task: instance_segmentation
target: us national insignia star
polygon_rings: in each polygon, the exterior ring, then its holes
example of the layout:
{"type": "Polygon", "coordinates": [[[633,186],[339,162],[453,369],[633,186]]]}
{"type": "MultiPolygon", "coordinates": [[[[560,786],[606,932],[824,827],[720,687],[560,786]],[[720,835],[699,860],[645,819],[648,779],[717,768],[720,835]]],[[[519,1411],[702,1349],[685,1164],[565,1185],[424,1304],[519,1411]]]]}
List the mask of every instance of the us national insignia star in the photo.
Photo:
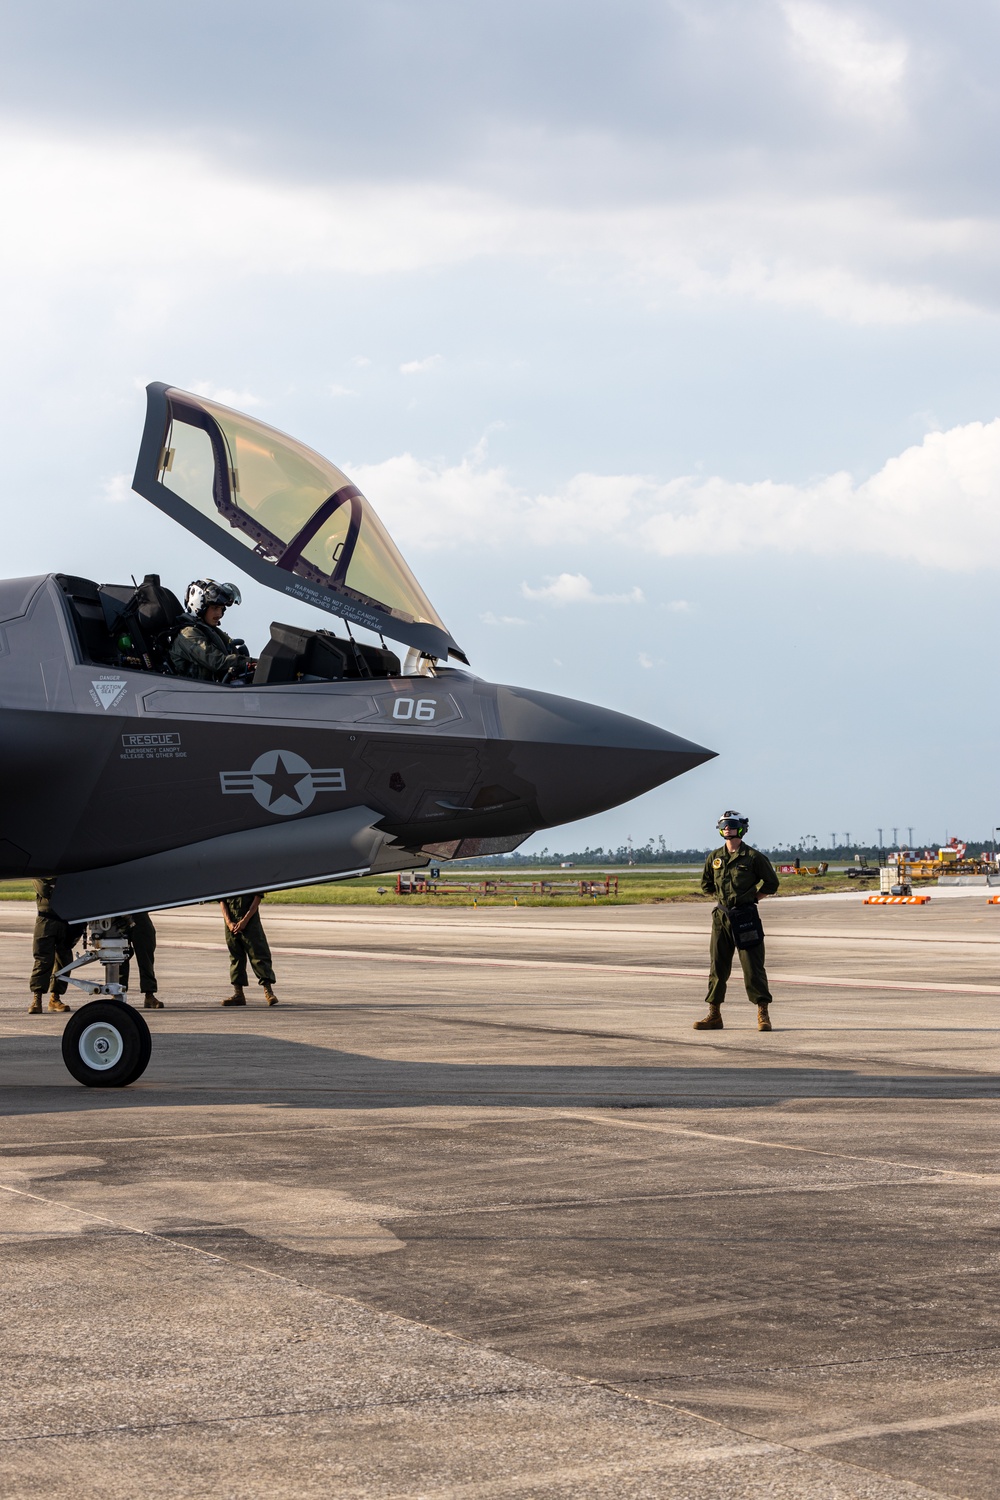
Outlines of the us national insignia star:
{"type": "Polygon", "coordinates": [[[312,768],[300,754],[286,750],[271,750],[259,755],[247,771],[220,772],[220,784],[223,795],[251,794],[259,804],[269,812],[281,816],[291,816],[308,808],[318,793],[346,791],[345,771],[341,768],[312,768]]]}

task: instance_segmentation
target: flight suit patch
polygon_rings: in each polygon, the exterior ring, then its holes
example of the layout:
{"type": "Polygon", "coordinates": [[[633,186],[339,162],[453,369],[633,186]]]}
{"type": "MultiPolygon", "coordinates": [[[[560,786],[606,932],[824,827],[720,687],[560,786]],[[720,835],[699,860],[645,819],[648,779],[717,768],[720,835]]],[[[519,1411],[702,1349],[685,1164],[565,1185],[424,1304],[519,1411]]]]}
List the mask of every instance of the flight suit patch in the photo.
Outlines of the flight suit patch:
{"type": "Polygon", "coordinates": [[[720,869],[722,866],[722,862],[721,858],[715,858],[713,861],[713,869],[720,869]]]}

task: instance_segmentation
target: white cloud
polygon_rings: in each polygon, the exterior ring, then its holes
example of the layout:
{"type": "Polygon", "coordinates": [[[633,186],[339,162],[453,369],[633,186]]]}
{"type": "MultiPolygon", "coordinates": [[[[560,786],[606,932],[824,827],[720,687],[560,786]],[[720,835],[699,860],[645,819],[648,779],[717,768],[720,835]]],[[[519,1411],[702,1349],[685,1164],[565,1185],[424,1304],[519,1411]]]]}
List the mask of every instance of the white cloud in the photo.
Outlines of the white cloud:
{"type": "MultiPolygon", "coordinates": [[[[419,461],[410,454],[348,471],[369,497],[406,553],[460,547],[482,551],[489,548],[637,549],[664,557],[750,553],[766,550],[817,555],[872,554],[953,570],[989,567],[1000,551],[1000,418],[931,433],[860,483],[843,471],[803,484],[682,476],[663,483],[642,475],[576,475],[554,491],[532,495],[517,486],[501,467],[484,468],[467,459],[456,465],[419,461]]],[[[594,602],[638,602],[641,594],[597,595],[585,574],[564,572],[537,589],[524,584],[524,596],[549,603],[594,602]]],[[[666,607],[679,612],[689,608],[685,600],[674,600],[666,607]]]]}
{"type": "Polygon", "coordinates": [[[354,396],[358,394],[354,389],[340,384],[332,384],[329,388],[329,394],[334,397],[354,396]]]}
{"type": "Polygon", "coordinates": [[[541,588],[532,588],[526,583],[522,583],[522,593],[528,598],[556,605],[581,603],[588,604],[627,604],[644,602],[642,590],[636,586],[625,594],[599,594],[595,592],[589,579],[583,574],[562,573],[555,577],[551,577],[541,588]]]}
{"type": "Polygon", "coordinates": [[[905,76],[909,48],[904,38],[877,34],[866,20],[840,6],[836,7],[813,0],[787,0],[783,8],[797,52],[827,84],[833,102],[848,111],[882,119],[898,111],[900,87],[905,76]]]}
{"type": "Polygon", "coordinates": [[[103,485],[103,497],[107,502],[117,504],[122,503],[132,498],[132,474],[122,472],[111,476],[103,485]]]}
{"type": "Polygon", "coordinates": [[[422,359],[401,363],[399,367],[400,374],[409,375],[426,373],[440,366],[444,358],[439,354],[435,354],[422,359]]]}
{"type": "Polygon", "coordinates": [[[490,610],[480,615],[480,620],[487,625],[498,626],[526,626],[529,622],[521,617],[507,616],[498,616],[490,610]]]}
{"type": "MultiPolygon", "coordinates": [[[[70,287],[85,287],[91,299],[104,287],[132,328],[162,325],[195,291],[254,275],[290,280],[310,273],[385,276],[491,260],[544,262],[558,278],[628,281],[649,297],[759,302],[814,309],[831,318],[863,324],[907,323],[969,310],[966,285],[977,287],[972,301],[1000,301],[994,284],[1000,225],[985,200],[976,214],[920,213],[894,190],[831,189],[775,179],[770,187],[707,187],[580,207],[430,181],[304,183],[263,179],[225,169],[191,149],[110,138],[57,137],[0,125],[0,200],[5,204],[5,232],[0,243],[0,286],[8,287],[7,335],[24,320],[28,285],[46,302],[70,287]]],[[[434,354],[399,366],[406,375],[427,372],[442,358],[434,354]]]]}
{"type": "Polygon", "coordinates": [[[406,453],[376,464],[346,465],[349,474],[371,501],[403,549],[420,551],[460,547],[479,548],[529,543],[540,546],[578,544],[614,537],[633,515],[637,495],[649,482],[638,476],[577,474],[555,491],[532,496],[518,487],[501,466],[484,467],[469,455],[456,465],[425,460],[406,453]]]}
{"type": "Polygon", "coordinates": [[[644,669],[652,669],[655,665],[654,659],[644,652],[638,652],[638,659],[639,665],[644,669]]]}
{"type": "Polygon", "coordinates": [[[714,555],[765,550],[819,554],[870,553],[952,570],[975,569],[989,564],[1000,546],[1000,421],[976,423],[933,434],[889,461],[876,474],[858,484],[844,471],[801,486],[764,481],[745,485],[719,479],[700,480],[680,479],[660,488],[636,528],[637,537],[662,556],[714,555]]]}

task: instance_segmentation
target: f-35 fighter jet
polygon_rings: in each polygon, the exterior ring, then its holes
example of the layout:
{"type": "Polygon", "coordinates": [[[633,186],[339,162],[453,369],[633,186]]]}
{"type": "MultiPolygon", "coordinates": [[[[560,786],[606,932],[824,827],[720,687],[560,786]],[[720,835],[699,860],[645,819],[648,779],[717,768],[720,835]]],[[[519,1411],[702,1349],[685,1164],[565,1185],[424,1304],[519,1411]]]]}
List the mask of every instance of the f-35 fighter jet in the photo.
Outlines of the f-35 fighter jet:
{"type": "Polygon", "coordinates": [[[333,463],[277,430],[200,396],[158,383],[149,386],[147,415],[133,488],[258,582],[346,621],[347,634],[276,623],[252,673],[221,684],[173,675],[169,649],[183,613],[178,599],[151,574],[139,586],[104,584],[60,573],[0,583],[0,757],[3,804],[0,877],[57,875],[55,905],[64,920],[90,923],[90,951],[108,966],[105,983],[86,986],[101,999],[75,1012],[64,1039],[64,1057],[82,1082],[110,1085],[131,1082],[149,1060],[143,1017],[121,1004],[115,956],[126,939],[116,919],[133,912],[515,849],[532,832],[611,808],[707,760],[714,753],[651,725],[596,706],[478,679],[364,496],[333,463]],[[352,623],[382,638],[377,647],[352,638],[352,623]]]}

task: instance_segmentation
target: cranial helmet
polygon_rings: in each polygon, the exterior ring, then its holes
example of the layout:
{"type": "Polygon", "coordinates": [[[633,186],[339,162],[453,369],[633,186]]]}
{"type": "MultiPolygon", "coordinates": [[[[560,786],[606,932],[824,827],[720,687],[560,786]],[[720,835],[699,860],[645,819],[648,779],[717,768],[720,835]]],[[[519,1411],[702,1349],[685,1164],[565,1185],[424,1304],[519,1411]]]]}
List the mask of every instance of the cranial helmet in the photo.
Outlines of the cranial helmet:
{"type": "Polygon", "coordinates": [[[719,833],[723,833],[726,828],[733,827],[737,828],[737,836],[742,839],[746,834],[749,824],[749,819],[734,810],[727,810],[719,819],[716,826],[719,833]]]}
{"type": "Polygon", "coordinates": [[[188,586],[185,595],[185,611],[197,618],[202,618],[205,609],[211,604],[220,604],[228,608],[241,603],[241,595],[239,589],[232,583],[218,582],[212,579],[200,579],[192,581],[188,586]]]}

